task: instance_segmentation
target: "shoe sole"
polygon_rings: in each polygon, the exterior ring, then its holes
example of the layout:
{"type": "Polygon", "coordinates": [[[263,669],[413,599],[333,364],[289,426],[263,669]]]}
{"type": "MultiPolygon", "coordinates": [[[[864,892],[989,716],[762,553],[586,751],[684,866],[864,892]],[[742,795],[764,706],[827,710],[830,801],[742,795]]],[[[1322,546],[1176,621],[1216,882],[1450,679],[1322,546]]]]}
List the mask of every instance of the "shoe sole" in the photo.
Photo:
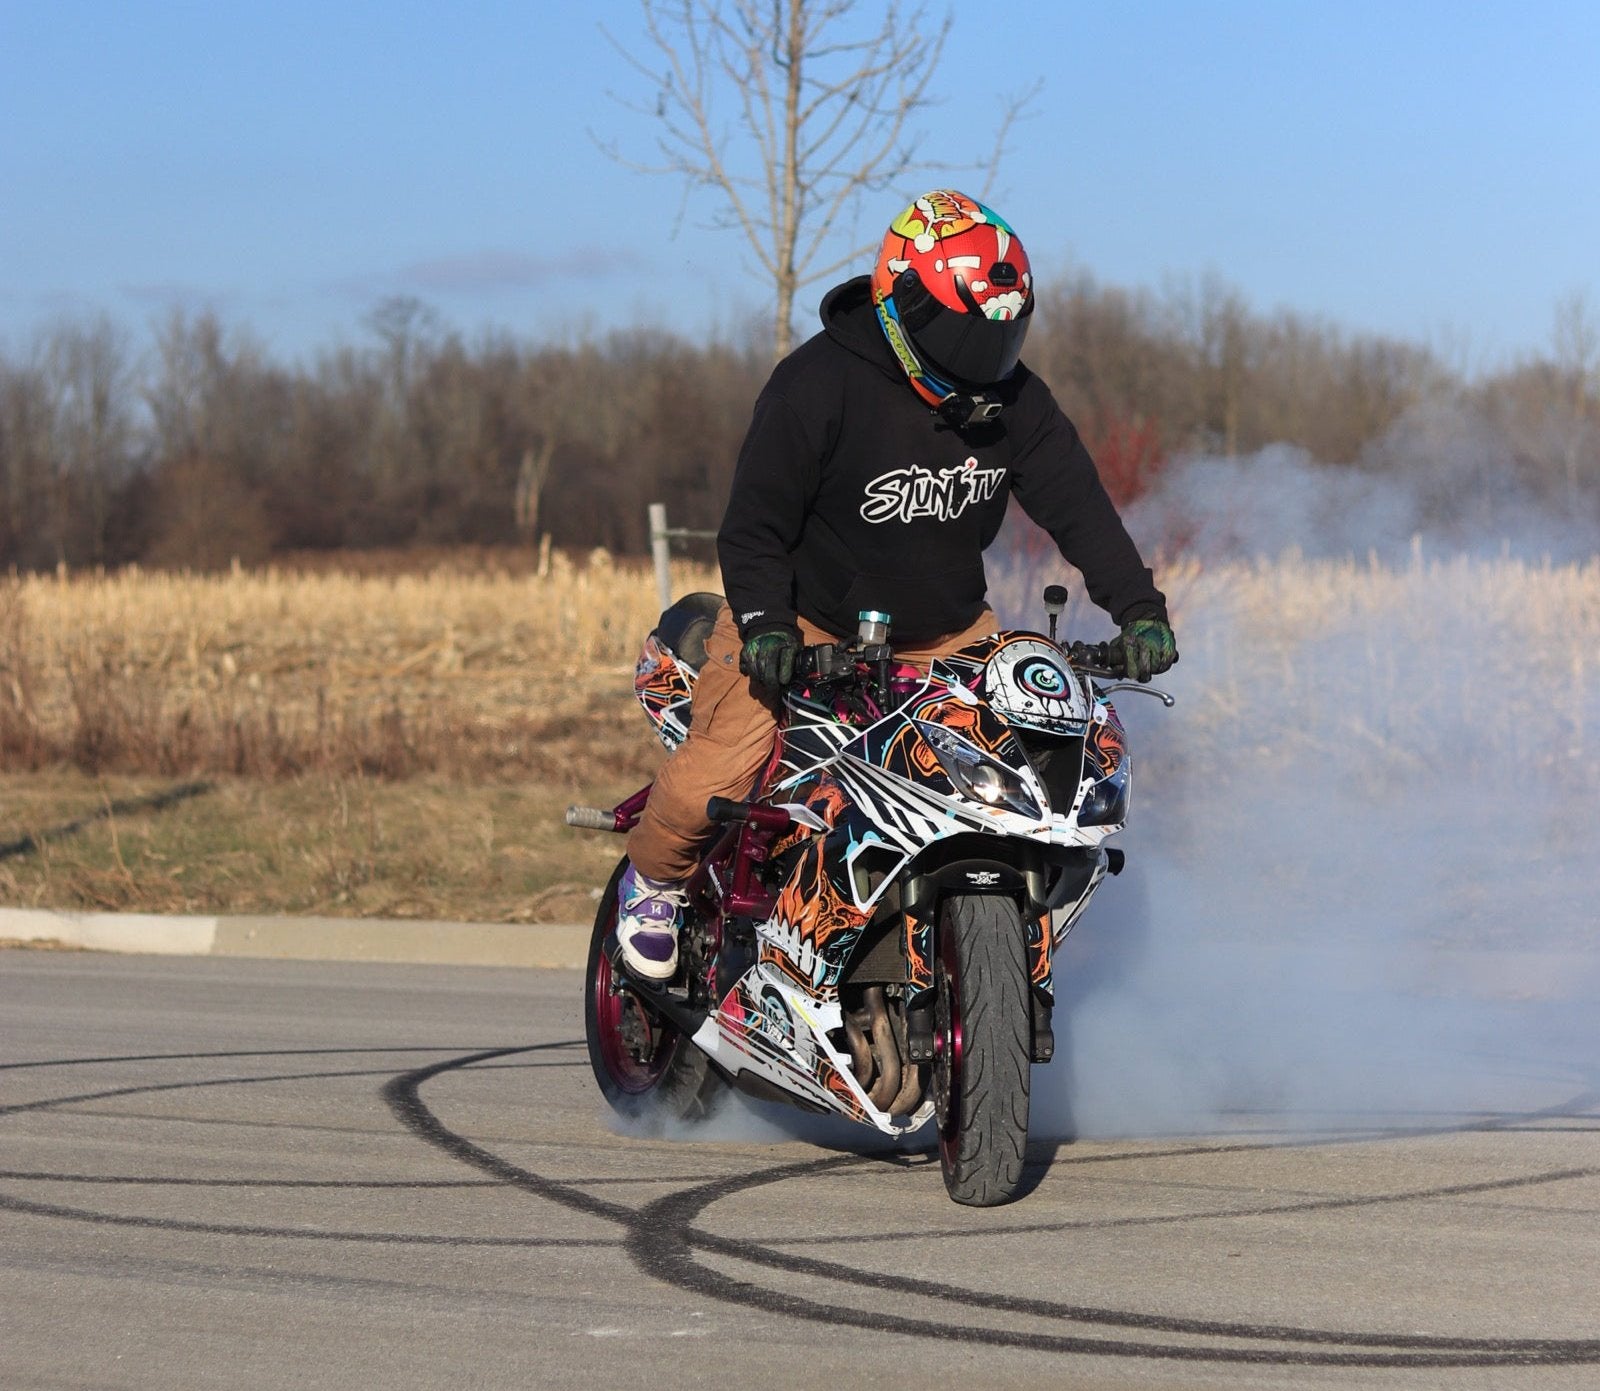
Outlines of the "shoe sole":
{"type": "Polygon", "coordinates": [[[645,958],[634,958],[624,946],[621,953],[622,963],[630,973],[651,981],[670,981],[677,971],[676,957],[665,963],[656,962],[645,958]]]}
{"type": "Polygon", "coordinates": [[[617,940],[623,965],[634,975],[655,982],[668,981],[677,973],[678,957],[676,949],[665,963],[635,953],[629,940],[619,935],[617,940]]]}

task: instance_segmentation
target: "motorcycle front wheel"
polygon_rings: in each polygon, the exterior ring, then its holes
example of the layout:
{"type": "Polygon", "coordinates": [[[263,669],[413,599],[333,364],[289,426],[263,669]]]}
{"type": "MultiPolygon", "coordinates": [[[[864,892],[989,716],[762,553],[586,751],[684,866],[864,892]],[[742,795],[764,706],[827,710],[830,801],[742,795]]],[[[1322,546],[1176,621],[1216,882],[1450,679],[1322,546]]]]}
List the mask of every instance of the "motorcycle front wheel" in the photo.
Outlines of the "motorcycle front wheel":
{"type": "Polygon", "coordinates": [[[1017,903],[1001,896],[954,896],[943,901],[939,919],[935,977],[933,1081],[942,1173],[950,1198],[968,1206],[995,1206],[1017,1198],[1021,1187],[1029,1114],[1031,1012],[1025,936],[1017,903]]]}
{"type": "Polygon", "coordinates": [[[616,923],[618,885],[629,863],[625,857],[614,871],[602,897],[591,936],[586,973],[586,1031],[589,1059],[597,1083],[608,1104],[622,1116],[696,1121],[707,1118],[725,1086],[707,1056],[671,1023],[654,1012],[613,962],[611,939],[616,923]]]}

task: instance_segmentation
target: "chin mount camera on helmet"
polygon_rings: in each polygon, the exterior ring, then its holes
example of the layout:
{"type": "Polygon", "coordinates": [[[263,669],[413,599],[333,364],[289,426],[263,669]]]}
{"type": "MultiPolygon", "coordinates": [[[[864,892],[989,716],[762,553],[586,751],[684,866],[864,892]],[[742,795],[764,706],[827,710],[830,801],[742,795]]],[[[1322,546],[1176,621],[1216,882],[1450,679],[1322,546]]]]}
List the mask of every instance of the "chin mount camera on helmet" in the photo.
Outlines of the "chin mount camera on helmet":
{"type": "Polygon", "coordinates": [[[975,396],[954,392],[944,398],[937,407],[937,413],[945,423],[958,430],[974,425],[992,421],[1002,412],[1002,402],[996,398],[982,394],[975,396]]]}

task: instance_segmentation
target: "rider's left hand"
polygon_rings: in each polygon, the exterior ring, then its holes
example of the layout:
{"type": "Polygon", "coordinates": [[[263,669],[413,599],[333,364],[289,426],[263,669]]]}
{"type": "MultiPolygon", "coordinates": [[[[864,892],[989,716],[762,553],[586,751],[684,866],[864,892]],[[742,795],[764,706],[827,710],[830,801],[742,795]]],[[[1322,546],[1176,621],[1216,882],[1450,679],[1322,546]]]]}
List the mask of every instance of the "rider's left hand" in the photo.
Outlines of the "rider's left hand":
{"type": "Polygon", "coordinates": [[[1120,659],[1128,678],[1144,682],[1166,671],[1177,662],[1179,657],[1172,628],[1165,619],[1152,617],[1132,618],[1123,624],[1121,635],[1110,644],[1113,664],[1120,659]]]}
{"type": "Polygon", "coordinates": [[[788,685],[793,678],[802,648],[802,639],[797,629],[788,624],[778,623],[756,628],[747,635],[740,654],[740,670],[754,679],[757,684],[771,688],[781,688],[788,685]]]}

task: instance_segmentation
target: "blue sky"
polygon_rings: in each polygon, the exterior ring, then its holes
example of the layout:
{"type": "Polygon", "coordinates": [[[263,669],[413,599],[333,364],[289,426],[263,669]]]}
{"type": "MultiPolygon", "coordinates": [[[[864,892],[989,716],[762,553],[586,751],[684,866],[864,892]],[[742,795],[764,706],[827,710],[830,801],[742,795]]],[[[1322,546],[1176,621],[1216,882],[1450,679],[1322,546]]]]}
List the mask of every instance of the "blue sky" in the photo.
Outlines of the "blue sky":
{"type": "MultiPolygon", "coordinates": [[[[653,130],[609,95],[647,96],[599,28],[638,44],[637,4],[413,4],[365,0],[181,3],[0,0],[0,347],[21,351],[55,318],[101,311],[139,333],[173,306],[212,307],[286,358],[362,337],[361,318],[387,294],[416,294],[465,333],[487,326],[562,340],[636,324],[736,334],[762,314],[766,288],[735,234],[711,230],[712,203],[696,198],[680,222],[678,185],[609,162],[596,139],[647,158],[653,130]]],[[[957,5],[932,108],[915,126],[930,165],[969,163],[988,148],[1003,93],[1044,80],[1032,117],[1017,130],[989,200],[1018,228],[1042,277],[1076,265],[1111,283],[1152,288],[1215,272],[1261,310],[1290,306],[1348,326],[1429,342],[1466,369],[1496,366],[1547,344],[1557,299],[1584,290],[1600,308],[1600,5],[1586,2],[1076,3],[1017,0],[1005,7],[957,5]]],[[[897,195],[867,208],[858,234],[872,237],[904,199],[897,195]]],[[[908,181],[905,196],[943,180],[932,172],[908,181]]]]}

